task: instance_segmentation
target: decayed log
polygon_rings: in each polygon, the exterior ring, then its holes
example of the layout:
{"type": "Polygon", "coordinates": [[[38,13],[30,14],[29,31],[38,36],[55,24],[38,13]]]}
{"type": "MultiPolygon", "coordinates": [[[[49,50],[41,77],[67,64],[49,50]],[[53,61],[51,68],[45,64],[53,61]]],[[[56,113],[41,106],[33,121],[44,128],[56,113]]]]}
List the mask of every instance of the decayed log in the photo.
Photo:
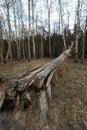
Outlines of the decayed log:
{"type": "MultiPolygon", "coordinates": [[[[63,62],[70,54],[71,50],[73,46],[72,44],[72,46],[60,55],[60,56],[49,63],[48,63],[43,66],[41,66],[33,70],[25,72],[15,77],[8,78],[4,79],[5,78],[0,78],[0,109],[4,109],[3,108],[7,109],[11,108],[12,109],[16,107],[24,108],[28,106],[30,104],[31,100],[30,93],[31,89],[35,90],[36,92],[40,92],[41,90],[40,104],[41,112],[43,108],[41,104],[43,97],[45,98],[47,97],[42,95],[45,95],[45,92],[42,91],[46,91],[50,99],[51,97],[51,80],[56,70],[60,67],[63,62]],[[10,107],[6,108],[8,103],[9,105],[10,103],[10,107]]],[[[46,109],[47,110],[48,106],[46,109]]]]}

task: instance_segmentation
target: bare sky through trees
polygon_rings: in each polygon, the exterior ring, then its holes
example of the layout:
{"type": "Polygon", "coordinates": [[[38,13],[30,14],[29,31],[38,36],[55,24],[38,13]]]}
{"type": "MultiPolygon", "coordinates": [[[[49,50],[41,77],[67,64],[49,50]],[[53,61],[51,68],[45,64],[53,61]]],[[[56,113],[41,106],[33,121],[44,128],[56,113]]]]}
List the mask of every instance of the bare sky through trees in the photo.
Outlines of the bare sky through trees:
{"type": "MultiPolygon", "coordinates": [[[[64,23],[66,27],[67,23],[67,12],[69,12],[70,18],[70,28],[72,29],[74,24],[75,14],[75,10],[76,6],[75,2],[76,4],[77,0],[71,0],[73,1],[68,0],[67,1],[63,1],[62,5],[64,9],[63,8],[64,15],[63,13],[64,17],[64,23]]],[[[58,5],[58,1],[54,1],[53,3],[52,1],[51,16],[51,25],[58,24],[59,15],[58,12],[59,10],[58,5]]],[[[46,6],[45,1],[42,0],[42,9],[43,21],[43,25],[46,26],[47,26],[47,6],[46,8],[47,4],[46,6]]],[[[40,17],[40,3],[41,2],[37,1],[35,7],[35,11],[36,9],[35,17],[37,14],[38,18],[39,21],[40,17]]],[[[23,9],[24,8],[25,15],[27,16],[27,12],[28,14],[27,9],[27,1],[23,0],[24,5],[23,9]]],[[[52,27],[51,28],[52,30],[52,27]]]]}
{"type": "MultiPolygon", "coordinates": [[[[69,27],[72,31],[73,27],[74,23],[75,23],[75,19],[77,4],[78,1],[76,0],[62,0],[63,16],[64,26],[67,26],[68,22],[67,24],[68,18],[68,14],[69,16],[69,27]]],[[[54,0],[53,2],[52,0],[51,13],[51,30],[52,30],[54,25],[57,25],[59,20],[58,21],[59,17],[59,13],[58,15],[59,9],[58,4],[58,0],[54,0]]],[[[46,0],[42,1],[42,12],[43,22],[43,26],[45,26],[46,28],[47,24],[47,9],[46,0]]],[[[40,8],[41,4],[40,6],[40,1],[36,0],[35,7],[35,17],[38,17],[38,24],[40,24],[40,8]]],[[[82,9],[81,13],[82,17],[81,15],[81,24],[83,24],[85,19],[85,17],[84,12],[86,11],[85,8],[86,4],[86,0],[81,0],[81,11],[82,9]]],[[[26,19],[27,17],[27,12],[28,14],[27,9],[27,1],[23,0],[23,8],[25,13],[26,19]]],[[[83,25],[82,26],[83,28],[83,25]]]]}
{"type": "MultiPolygon", "coordinates": [[[[77,3],[79,1],[75,0],[62,0],[63,16],[64,27],[65,26],[67,26],[68,17],[69,15],[69,28],[72,29],[73,29],[73,26],[75,22],[75,17],[76,13],[77,3]]],[[[54,0],[56,1],[52,1],[51,12],[51,30],[53,30],[55,24],[56,28],[57,27],[59,20],[59,11],[58,0],[54,0]]],[[[43,16],[42,22],[43,20],[42,25],[46,27],[44,28],[47,28],[47,22],[48,22],[47,18],[48,20],[47,15],[47,9],[46,0],[42,0],[42,18],[43,16]]],[[[28,23],[28,9],[27,11],[28,5],[27,1],[23,0],[22,0],[23,6],[23,11],[24,15],[23,16],[24,22],[26,25],[27,27],[28,23]]],[[[38,26],[40,23],[40,1],[36,0],[35,1],[35,12],[34,14],[38,21],[38,26]]],[[[83,12],[86,12],[87,14],[85,7],[86,9],[86,2],[87,4],[86,0],[81,0],[81,24],[84,23],[85,17],[85,13],[83,12]]],[[[13,14],[12,12],[11,14],[12,10],[11,8],[10,13],[12,20],[11,18],[11,22],[13,22],[13,14]]],[[[1,6],[0,12],[1,12],[1,10],[4,15],[5,13],[4,14],[5,10],[4,8],[3,10],[1,6]]],[[[2,5],[4,0],[1,0],[0,3],[0,5],[2,5]]]]}

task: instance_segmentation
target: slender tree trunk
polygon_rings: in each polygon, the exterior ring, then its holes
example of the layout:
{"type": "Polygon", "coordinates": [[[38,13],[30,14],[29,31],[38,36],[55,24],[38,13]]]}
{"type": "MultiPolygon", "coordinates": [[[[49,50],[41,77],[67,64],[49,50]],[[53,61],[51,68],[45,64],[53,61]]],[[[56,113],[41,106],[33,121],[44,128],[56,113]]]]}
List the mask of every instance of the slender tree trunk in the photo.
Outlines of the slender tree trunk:
{"type": "Polygon", "coordinates": [[[63,22],[63,18],[62,9],[61,0],[59,0],[59,2],[60,14],[61,18],[62,28],[63,37],[64,47],[65,51],[67,49],[65,37],[64,29],[63,22]]]}
{"type": "Polygon", "coordinates": [[[59,36],[60,34],[60,12],[59,14],[59,36]]]}
{"type": "Polygon", "coordinates": [[[37,36],[37,32],[38,20],[37,11],[36,13],[36,34],[37,36]]]}
{"type": "MultiPolygon", "coordinates": [[[[17,58],[19,60],[20,58],[19,57],[21,57],[19,56],[19,45],[18,45],[19,43],[18,43],[18,39],[17,39],[17,20],[16,20],[16,5],[15,5],[16,3],[13,6],[13,14],[14,14],[15,39],[16,39],[16,45],[17,45],[17,58]]],[[[16,2],[16,1],[15,1],[16,2]]]]}
{"type": "Polygon", "coordinates": [[[51,58],[51,46],[50,33],[50,16],[51,4],[51,0],[47,0],[48,12],[48,26],[49,38],[49,55],[51,58]]]}
{"type": "Polygon", "coordinates": [[[33,47],[33,54],[35,60],[36,58],[36,53],[35,44],[34,31],[34,0],[32,0],[32,35],[33,47]]]}
{"type": "Polygon", "coordinates": [[[48,17],[48,22],[49,34],[49,55],[51,58],[51,46],[50,33],[50,10],[49,8],[48,17]]]}
{"type": "Polygon", "coordinates": [[[82,63],[84,63],[85,51],[85,39],[86,33],[87,21],[87,17],[86,15],[85,27],[83,34],[83,38],[82,47],[82,63]]]}
{"type": "Polygon", "coordinates": [[[68,13],[68,30],[69,28],[69,23],[70,15],[68,11],[68,13]]]}
{"type": "Polygon", "coordinates": [[[18,27],[19,39],[19,60],[21,60],[21,30],[20,19],[18,19],[18,27]]]}
{"type": "Polygon", "coordinates": [[[18,55],[18,59],[21,60],[21,20],[19,14],[20,12],[19,11],[20,1],[18,1],[17,8],[17,14],[18,20],[17,18],[18,30],[18,38],[19,36],[18,43],[18,51],[19,49],[18,55]]]}
{"type": "Polygon", "coordinates": [[[21,37],[22,42],[22,46],[23,54],[23,58],[25,61],[25,47],[24,36],[24,32],[25,34],[24,29],[24,24],[22,20],[22,26],[21,30],[22,28],[21,33],[22,39],[21,37]]]}
{"type": "Polygon", "coordinates": [[[2,27],[1,23],[2,25],[2,20],[0,18],[0,54],[2,64],[4,60],[3,57],[3,46],[4,48],[3,43],[3,35],[2,37],[3,34],[2,27]]]}
{"type": "Polygon", "coordinates": [[[22,8],[23,4],[22,6],[22,0],[20,0],[20,4],[21,10],[20,8],[21,14],[21,38],[22,48],[23,58],[25,61],[25,50],[24,37],[24,28],[23,15],[23,6],[22,8]]]}
{"type": "Polygon", "coordinates": [[[4,63],[3,52],[3,48],[4,48],[3,44],[3,40],[1,40],[1,48],[0,52],[1,50],[0,54],[1,58],[1,62],[4,63]]]}
{"type": "Polygon", "coordinates": [[[78,47],[79,35],[80,23],[80,0],[78,0],[77,13],[77,29],[76,42],[76,55],[75,60],[77,63],[78,59],[78,47]]]}
{"type": "Polygon", "coordinates": [[[10,33],[11,29],[10,19],[9,10],[9,3],[8,5],[7,0],[6,1],[7,6],[6,4],[7,8],[7,18],[8,30],[8,48],[6,58],[6,62],[9,58],[10,55],[10,59],[13,60],[12,52],[11,45],[11,31],[10,33]]]}
{"type": "Polygon", "coordinates": [[[40,8],[41,12],[41,57],[43,57],[43,36],[42,23],[42,0],[40,0],[41,10],[40,8]]]}
{"type": "Polygon", "coordinates": [[[30,44],[30,0],[28,0],[28,59],[31,59],[31,55],[30,44]]]}

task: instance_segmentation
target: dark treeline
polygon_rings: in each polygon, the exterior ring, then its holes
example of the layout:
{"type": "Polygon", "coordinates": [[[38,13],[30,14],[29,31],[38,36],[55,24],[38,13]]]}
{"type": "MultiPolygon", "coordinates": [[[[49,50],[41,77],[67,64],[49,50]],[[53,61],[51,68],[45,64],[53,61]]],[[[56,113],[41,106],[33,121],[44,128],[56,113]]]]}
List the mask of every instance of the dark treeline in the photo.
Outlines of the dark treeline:
{"type": "MultiPolygon", "coordinates": [[[[11,48],[12,52],[13,60],[18,60],[28,59],[28,39],[25,35],[24,39],[21,39],[20,42],[18,38],[18,42],[20,45],[20,59],[17,56],[17,45],[15,41],[16,40],[11,41],[11,48]]],[[[51,45],[51,57],[56,57],[60,55],[60,53],[62,53],[64,49],[63,36],[61,35],[59,35],[54,32],[50,37],[51,45]]],[[[42,53],[41,50],[41,36],[42,35],[38,34],[34,36],[35,40],[35,48],[36,58],[42,58],[41,53],[42,53]]],[[[43,57],[50,57],[49,52],[49,36],[42,36],[43,50],[43,57]]],[[[78,54],[79,58],[82,58],[83,41],[83,35],[84,35],[82,31],[81,32],[80,36],[81,35],[79,39],[78,50],[79,51],[78,54]]],[[[67,47],[67,49],[70,45],[72,40],[73,41],[75,40],[74,33],[72,35],[70,31],[67,35],[66,30],[65,32],[65,36],[67,47]]],[[[5,62],[5,60],[8,48],[8,41],[4,39],[2,42],[4,43],[3,46],[4,44],[3,49],[3,58],[5,62]]],[[[30,49],[31,57],[33,60],[34,56],[33,51],[33,47],[32,36],[30,36],[30,49]]],[[[87,32],[86,30],[85,41],[85,58],[87,58],[87,32]]],[[[73,53],[73,58],[75,57],[75,53],[73,53]]],[[[1,58],[0,60],[1,62],[1,58]]]]}

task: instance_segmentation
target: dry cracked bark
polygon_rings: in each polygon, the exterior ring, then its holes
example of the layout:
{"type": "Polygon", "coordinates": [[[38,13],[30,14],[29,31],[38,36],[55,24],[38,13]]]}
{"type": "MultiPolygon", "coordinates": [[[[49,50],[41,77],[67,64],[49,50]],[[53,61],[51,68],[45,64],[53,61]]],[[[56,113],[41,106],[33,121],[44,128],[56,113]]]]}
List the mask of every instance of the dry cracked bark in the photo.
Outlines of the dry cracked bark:
{"type": "Polygon", "coordinates": [[[29,106],[29,104],[32,102],[31,97],[31,93],[30,95],[31,90],[36,92],[38,93],[39,91],[40,95],[39,101],[39,105],[41,112],[41,122],[43,122],[43,124],[42,125],[47,122],[47,113],[48,109],[47,96],[47,94],[50,99],[51,97],[51,81],[54,74],[56,70],[60,68],[60,67],[63,63],[66,58],[70,55],[73,45],[71,45],[71,47],[62,53],[60,56],[49,63],[48,63],[33,70],[25,72],[15,77],[5,78],[7,79],[1,78],[0,79],[0,108],[1,110],[5,110],[10,109],[10,110],[17,109],[24,109],[29,106]]]}

